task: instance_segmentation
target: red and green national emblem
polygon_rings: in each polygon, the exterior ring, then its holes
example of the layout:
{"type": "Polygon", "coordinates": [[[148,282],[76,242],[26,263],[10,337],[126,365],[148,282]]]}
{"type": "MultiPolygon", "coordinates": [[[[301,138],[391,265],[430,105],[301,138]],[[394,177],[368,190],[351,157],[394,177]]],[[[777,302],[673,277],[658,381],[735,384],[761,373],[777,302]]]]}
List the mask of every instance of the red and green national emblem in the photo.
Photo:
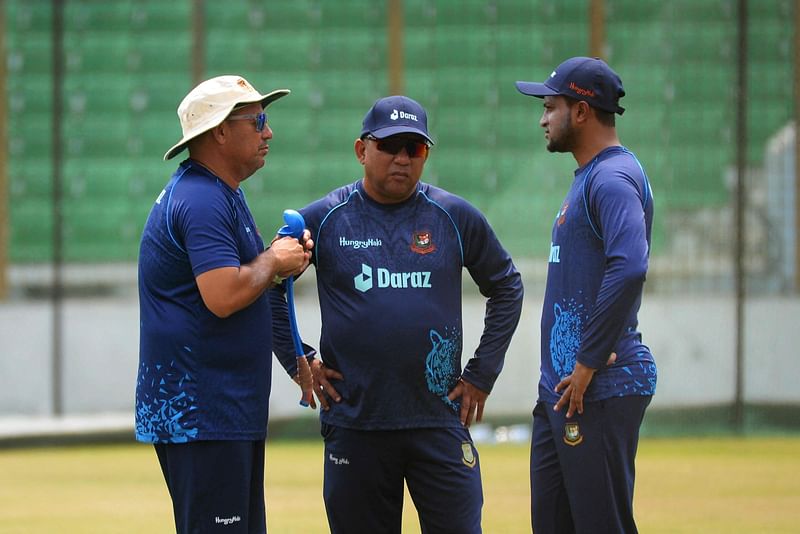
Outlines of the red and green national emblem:
{"type": "Polygon", "coordinates": [[[412,237],[411,250],[419,254],[427,254],[435,251],[437,247],[433,244],[431,235],[429,231],[419,231],[413,233],[412,237]]]}

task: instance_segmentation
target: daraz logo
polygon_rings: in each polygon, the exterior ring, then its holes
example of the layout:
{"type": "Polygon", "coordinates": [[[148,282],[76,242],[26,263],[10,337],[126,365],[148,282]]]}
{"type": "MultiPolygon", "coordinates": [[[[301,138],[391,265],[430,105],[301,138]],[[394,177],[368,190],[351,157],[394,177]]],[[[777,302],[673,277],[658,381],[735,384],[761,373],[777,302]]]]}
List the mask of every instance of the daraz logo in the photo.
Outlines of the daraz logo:
{"type": "Polygon", "coordinates": [[[398,118],[403,119],[407,119],[415,121],[419,121],[416,115],[402,111],[397,111],[399,110],[394,109],[390,115],[390,120],[397,120],[398,118]]]}
{"type": "Polygon", "coordinates": [[[384,268],[376,268],[377,276],[373,277],[373,268],[365,264],[362,264],[361,273],[354,277],[354,285],[357,290],[361,292],[366,292],[373,288],[376,281],[378,288],[391,288],[395,289],[416,288],[432,288],[430,280],[431,272],[427,271],[407,272],[392,272],[384,268]]]}

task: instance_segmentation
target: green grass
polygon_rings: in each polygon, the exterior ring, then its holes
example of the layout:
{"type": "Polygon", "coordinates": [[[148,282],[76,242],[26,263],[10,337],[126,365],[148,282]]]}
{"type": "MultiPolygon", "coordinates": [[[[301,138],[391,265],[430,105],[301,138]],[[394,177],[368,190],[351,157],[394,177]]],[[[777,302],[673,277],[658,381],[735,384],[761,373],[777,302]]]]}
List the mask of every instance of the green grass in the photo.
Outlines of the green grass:
{"type": "MultiPolygon", "coordinates": [[[[643,439],[639,448],[635,505],[638,524],[642,533],[797,533],[800,517],[800,437],[769,438],[643,439]]],[[[163,533],[174,532],[169,499],[153,450],[148,445],[131,445],[19,449],[0,449],[0,533],[163,533]]],[[[328,532],[321,495],[322,449],[320,441],[275,441],[267,446],[267,511],[270,532],[280,534],[311,534],[328,532]]],[[[528,445],[480,445],[485,498],[483,528],[485,533],[529,533],[528,445]]],[[[406,500],[403,533],[420,532],[412,504],[406,500]]]]}

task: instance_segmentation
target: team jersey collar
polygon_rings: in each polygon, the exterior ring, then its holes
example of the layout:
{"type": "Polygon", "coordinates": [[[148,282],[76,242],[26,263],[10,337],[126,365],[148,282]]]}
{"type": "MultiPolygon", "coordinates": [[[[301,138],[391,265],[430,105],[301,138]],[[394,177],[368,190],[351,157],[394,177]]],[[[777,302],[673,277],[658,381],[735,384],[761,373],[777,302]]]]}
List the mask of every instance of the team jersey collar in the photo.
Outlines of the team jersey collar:
{"type": "Polygon", "coordinates": [[[593,167],[596,163],[617,152],[625,152],[626,150],[622,145],[614,145],[605,148],[597,154],[588,162],[574,171],[574,175],[577,177],[593,167]]]}
{"type": "Polygon", "coordinates": [[[240,196],[239,189],[234,190],[219,177],[214,172],[197,161],[190,158],[188,158],[180,163],[180,166],[191,170],[196,173],[204,175],[215,180],[217,184],[221,186],[235,196],[240,196]]]}
{"type": "Polygon", "coordinates": [[[400,208],[414,202],[421,191],[422,181],[419,181],[413,194],[406,199],[398,203],[386,204],[378,202],[368,195],[364,187],[363,178],[356,183],[356,188],[362,198],[370,204],[386,209],[391,209],[400,208]]]}

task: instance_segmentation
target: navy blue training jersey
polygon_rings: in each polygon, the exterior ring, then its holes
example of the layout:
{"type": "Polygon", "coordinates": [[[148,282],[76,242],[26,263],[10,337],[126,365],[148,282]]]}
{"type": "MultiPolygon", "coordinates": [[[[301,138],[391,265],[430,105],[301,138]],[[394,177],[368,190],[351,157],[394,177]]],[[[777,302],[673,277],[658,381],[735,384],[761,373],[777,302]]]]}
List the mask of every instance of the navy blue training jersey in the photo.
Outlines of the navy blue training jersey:
{"type": "Polygon", "coordinates": [[[622,146],[604,149],[589,163],[575,171],[574,181],[554,220],[544,305],[541,321],[541,377],[539,387],[539,400],[555,404],[561,395],[553,391],[559,381],[573,371],[576,361],[597,370],[585,394],[585,400],[590,401],[617,396],[654,394],[656,383],[656,365],[648,347],[643,345],[637,319],[647,267],[654,207],[653,198],[645,172],[633,154],[622,146]],[[606,362],[612,352],[617,354],[616,364],[606,367],[606,362]]]}
{"type": "Polygon", "coordinates": [[[326,365],[343,373],[344,379],[333,384],[344,399],[320,415],[324,423],[362,430],[460,426],[456,404],[446,398],[462,374],[462,270],[465,266],[483,295],[488,298],[484,332],[477,350],[464,369],[463,378],[489,393],[503,365],[504,357],[520,315],[523,292],[521,278],[509,256],[480,212],[466,201],[439,188],[421,182],[413,196],[400,204],[380,204],[367,197],[361,181],[341,188],[301,210],[315,241],[313,261],[316,268],[322,323],[319,351],[326,365]]]}
{"type": "Polygon", "coordinates": [[[164,443],[214,439],[256,440],[265,438],[271,374],[272,331],[268,298],[264,294],[249,306],[224,319],[217,317],[205,306],[195,280],[196,276],[215,268],[236,267],[250,262],[265,249],[241,189],[233,190],[208,170],[190,159],[182,163],[153,205],[142,235],[139,257],[140,355],[136,396],[136,439],[145,442],[164,443]]]}

